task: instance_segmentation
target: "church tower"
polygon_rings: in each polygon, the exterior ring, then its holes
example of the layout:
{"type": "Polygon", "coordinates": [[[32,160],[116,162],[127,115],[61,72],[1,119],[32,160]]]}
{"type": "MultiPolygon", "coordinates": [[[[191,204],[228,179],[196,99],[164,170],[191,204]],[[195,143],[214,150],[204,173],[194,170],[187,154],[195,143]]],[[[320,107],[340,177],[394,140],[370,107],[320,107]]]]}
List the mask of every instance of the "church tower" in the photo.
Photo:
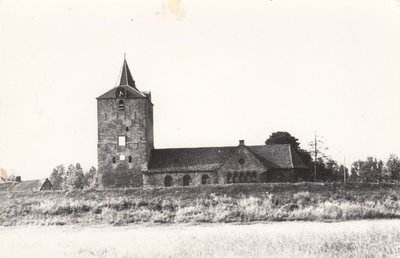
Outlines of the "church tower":
{"type": "Polygon", "coordinates": [[[151,151],[154,147],[153,136],[153,105],[151,101],[151,93],[139,91],[132,76],[129,68],[126,59],[124,58],[121,74],[119,78],[117,86],[97,98],[98,134],[98,171],[104,176],[102,181],[114,186],[130,186],[139,187],[143,186],[143,180],[142,171],[147,169],[151,151]]]}

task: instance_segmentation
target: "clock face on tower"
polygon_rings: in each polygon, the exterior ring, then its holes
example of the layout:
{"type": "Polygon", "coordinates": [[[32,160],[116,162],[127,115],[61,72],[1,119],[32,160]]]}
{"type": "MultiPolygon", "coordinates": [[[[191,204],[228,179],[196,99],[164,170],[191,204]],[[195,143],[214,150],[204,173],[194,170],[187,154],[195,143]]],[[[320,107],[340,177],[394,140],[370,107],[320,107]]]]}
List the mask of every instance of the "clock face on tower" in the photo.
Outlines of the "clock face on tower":
{"type": "Polygon", "coordinates": [[[122,88],[118,88],[116,91],[116,97],[118,98],[125,97],[126,95],[126,93],[124,89],[122,88]]]}

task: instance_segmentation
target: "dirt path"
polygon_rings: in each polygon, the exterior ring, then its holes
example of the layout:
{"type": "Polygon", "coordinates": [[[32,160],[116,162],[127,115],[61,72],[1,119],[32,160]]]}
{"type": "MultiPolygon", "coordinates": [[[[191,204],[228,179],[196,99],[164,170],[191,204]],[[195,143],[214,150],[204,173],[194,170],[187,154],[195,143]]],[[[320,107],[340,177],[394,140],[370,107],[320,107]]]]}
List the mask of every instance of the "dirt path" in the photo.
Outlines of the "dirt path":
{"type": "Polygon", "coordinates": [[[377,220],[375,221],[352,221],[336,223],[304,222],[288,222],[264,224],[238,225],[227,224],[193,225],[171,225],[112,227],[108,226],[86,227],[75,226],[61,227],[52,226],[48,227],[33,226],[17,227],[0,227],[0,257],[7,257],[267,257],[332,257],[393,257],[400,256],[400,220],[377,220]]]}

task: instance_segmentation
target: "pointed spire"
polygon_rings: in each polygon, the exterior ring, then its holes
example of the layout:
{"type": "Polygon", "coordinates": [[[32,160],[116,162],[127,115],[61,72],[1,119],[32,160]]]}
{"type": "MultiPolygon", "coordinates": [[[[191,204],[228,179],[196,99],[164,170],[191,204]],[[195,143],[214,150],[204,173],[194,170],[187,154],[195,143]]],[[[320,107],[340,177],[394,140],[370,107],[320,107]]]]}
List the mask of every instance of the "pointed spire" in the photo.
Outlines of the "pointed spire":
{"type": "Polygon", "coordinates": [[[135,83],[135,81],[134,81],[130,71],[126,60],[126,56],[124,52],[124,60],[122,69],[121,74],[119,81],[119,85],[117,86],[124,86],[128,85],[132,87],[136,88],[135,83]]]}

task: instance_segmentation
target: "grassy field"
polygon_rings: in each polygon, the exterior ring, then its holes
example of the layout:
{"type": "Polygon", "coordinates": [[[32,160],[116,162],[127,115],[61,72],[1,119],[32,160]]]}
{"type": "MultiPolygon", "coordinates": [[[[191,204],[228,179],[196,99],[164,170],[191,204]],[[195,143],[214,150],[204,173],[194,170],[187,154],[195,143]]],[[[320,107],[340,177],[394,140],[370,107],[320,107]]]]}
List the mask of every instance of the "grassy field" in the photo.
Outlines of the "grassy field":
{"type": "Polygon", "coordinates": [[[46,227],[34,226],[0,227],[0,243],[1,257],[95,257],[353,257],[400,257],[400,220],[376,220],[374,221],[355,221],[328,223],[314,222],[286,222],[263,224],[237,225],[231,224],[171,225],[155,225],[151,226],[137,225],[122,227],[103,226],[92,227],[70,226],[61,227],[53,226],[46,227]]]}
{"type": "Polygon", "coordinates": [[[27,225],[70,225],[74,224],[91,225],[105,224],[112,225],[123,225],[143,223],[242,223],[266,221],[338,221],[364,219],[389,218],[400,218],[400,185],[350,184],[317,184],[309,183],[287,184],[280,184],[240,184],[234,185],[145,189],[88,190],[67,192],[59,191],[37,192],[0,192],[0,225],[6,226],[27,225]]]}

